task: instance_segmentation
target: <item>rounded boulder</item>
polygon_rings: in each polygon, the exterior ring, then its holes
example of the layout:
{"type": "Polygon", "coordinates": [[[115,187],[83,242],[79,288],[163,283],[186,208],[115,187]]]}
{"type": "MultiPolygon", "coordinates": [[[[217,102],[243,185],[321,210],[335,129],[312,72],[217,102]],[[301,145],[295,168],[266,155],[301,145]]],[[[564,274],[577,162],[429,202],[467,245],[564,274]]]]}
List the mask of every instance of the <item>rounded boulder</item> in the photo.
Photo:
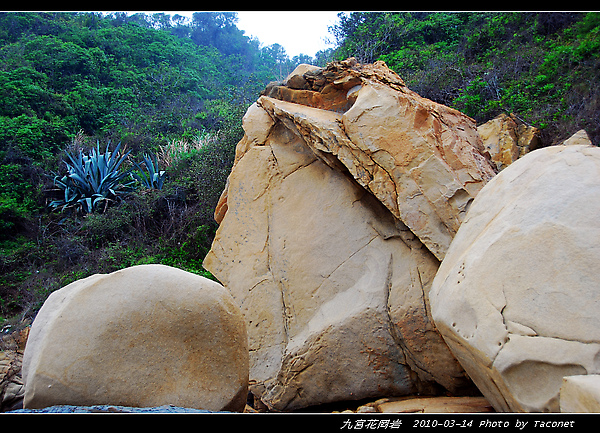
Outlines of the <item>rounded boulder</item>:
{"type": "Polygon", "coordinates": [[[151,407],[167,405],[216,411],[242,411],[245,405],[248,387],[249,359],[245,320],[230,294],[218,283],[197,275],[163,265],[142,265],[128,268],[106,275],[94,275],[75,282],[51,294],[40,310],[32,326],[23,359],[23,376],[25,384],[24,407],[33,409],[59,405],[116,405],[136,407],[151,407]]]}
{"type": "Polygon", "coordinates": [[[436,275],[430,293],[432,317],[452,351],[471,378],[497,411],[518,412],[558,412],[560,387],[564,376],[594,374],[600,373],[600,214],[600,148],[574,145],[548,147],[531,152],[507,167],[486,185],[475,198],[436,275]]]}

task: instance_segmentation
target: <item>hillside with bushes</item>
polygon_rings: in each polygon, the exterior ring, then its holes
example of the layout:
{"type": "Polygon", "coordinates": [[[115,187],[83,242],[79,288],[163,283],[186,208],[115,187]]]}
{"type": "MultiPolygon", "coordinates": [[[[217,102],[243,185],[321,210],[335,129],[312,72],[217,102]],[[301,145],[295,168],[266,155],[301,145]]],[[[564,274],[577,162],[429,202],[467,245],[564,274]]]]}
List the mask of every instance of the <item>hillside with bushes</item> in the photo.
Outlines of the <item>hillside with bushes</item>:
{"type": "Polygon", "coordinates": [[[290,59],[280,45],[262,46],[258,40],[247,37],[236,25],[236,13],[195,13],[192,19],[167,14],[33,13],[0,13],[0,321],[0,328],[7,330],[34,315],[50,293],[78,279],[139,264],[162,263],[213,278],[201,265],[218,227],[212,215],[233,163],[235,146],[242,136],[241,118],[269,82],[281,80],[301,62],[324,66],[327,61],[355,57],[363,63],[381,60],[400,75],[411,89],[427,98],[458,109],[482,123],[503,112],[515,113],[525,122],[541,129],[544,146],[558,143],[580,129],[585,129],[596,146],[600,140],[599,119],[600,13],[342,13],[331,30],[337,48],[317,53],[316,57],[301,56],[290,59]]]}
{"type": "Polygon", "coordinates": [[[542,137],[546,145],[559,143],[580,129],[585,129],[595,145],[600,144],[600,82],[598,78],[600,67],[600,14],[596,12],[585,13],[581,12],[445,13],[418,12],[394,13],[359,13],[343,14],[333,30],[338,47],[336,51],[338,57],[353,55],[361,62],[385,61],[388,66],[400,75],[411,89],[423,96],[461,111],[482,123],[503,112],[514,113],[527,123],[542,129],[542,137]]]}
{"type": "Polygon", "coordinates": [[[192,19],[163,14],[37,13],[0,13],[0,254],[0,324],[34,315],[49,293],[73,281],[100,272],[109,272],[128,266],[145,263],[165,263],[210,277],[200,264],[210,246],[217,226],[213,219],[214,208],[230,170],[236,144],[242,136],[241,117],[268,82],[280,79],[306,58],[289,59],[280,45],[264,47],[235,27],[235,13],[196,13],[192,19]],[[78,183],[78,175],[85,176],[82,170],[95,173],[98,185],[78,183]],[[103,167],[118,150],[122,161],[103,167]],[[153,175],[161,176],[160,184],[146,181],[153,175]]]}

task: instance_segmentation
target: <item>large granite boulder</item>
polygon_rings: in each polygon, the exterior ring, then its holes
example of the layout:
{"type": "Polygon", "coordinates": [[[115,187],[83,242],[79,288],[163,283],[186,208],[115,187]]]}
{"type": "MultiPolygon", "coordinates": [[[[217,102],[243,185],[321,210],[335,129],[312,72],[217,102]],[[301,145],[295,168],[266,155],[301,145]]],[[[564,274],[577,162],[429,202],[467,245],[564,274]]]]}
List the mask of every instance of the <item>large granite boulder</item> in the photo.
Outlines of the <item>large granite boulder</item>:
{"type": "Polygon", "coordinates": [[[170,405],[216,411],[221,410],[242,411],[246,403],[248,384],[248,353],[246,324],[240,311],[228,292],[218,283],[196,275],[162,265],[143,265],[129,268],[106,275],[95,275],[75,282],[51,294],[40,310],[32,326],[23,359],[23,377],[25,384],[24,408],[31,409],[60,405],[114,405],[144,407],[170,405]]]}
{"type": "Polygon", "coordinates": [[[497,411],[528,412],[559,412],[559,393],[564,376],[600,373],[600,232],[600,149],[592,146],[569,145],[544,148],[529,153],[503,170],[479,192],[439,269],[430,292],[431,311],[437,327],[469,375],[497,411]]]}
{"type": "Polygon", "coordinates": [[[417,393],[470,392],[473,386],[433,325],[427,296],[435,273],[473,197],[495,173],[489,161],[482,156],[483,147],[472,118],[416,95],[385,64],[359,65],[352,59],[319,68],[300,67],[286,81],[294,86],[271,84],[248,110],[243,122],[245,135],[238,144],[234,166],[214,216],[221,223],[204,265],[227,287],[247,318],[249,340],[251,392],[272,410],[290,410],[329,402],[417,393]]]}

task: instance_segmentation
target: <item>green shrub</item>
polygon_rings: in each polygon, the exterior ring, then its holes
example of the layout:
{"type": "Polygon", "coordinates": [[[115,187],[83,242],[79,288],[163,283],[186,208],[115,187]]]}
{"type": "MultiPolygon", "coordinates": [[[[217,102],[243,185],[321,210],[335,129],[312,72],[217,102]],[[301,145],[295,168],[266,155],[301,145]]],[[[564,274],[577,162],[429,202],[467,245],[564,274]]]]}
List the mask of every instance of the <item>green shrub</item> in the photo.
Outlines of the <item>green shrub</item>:
{"type": "Polygon", "coordinates": [[[49,157],[68,141],[68,137],[65,131],[69,129],[67,125],[67,119],[51,119],[50,114],[45,119],[23,114],[13,118],[2,116],[0,119],[0,141],[8,144],[18,149],[25,155],[34,161],[39,162],[49,157]]]}

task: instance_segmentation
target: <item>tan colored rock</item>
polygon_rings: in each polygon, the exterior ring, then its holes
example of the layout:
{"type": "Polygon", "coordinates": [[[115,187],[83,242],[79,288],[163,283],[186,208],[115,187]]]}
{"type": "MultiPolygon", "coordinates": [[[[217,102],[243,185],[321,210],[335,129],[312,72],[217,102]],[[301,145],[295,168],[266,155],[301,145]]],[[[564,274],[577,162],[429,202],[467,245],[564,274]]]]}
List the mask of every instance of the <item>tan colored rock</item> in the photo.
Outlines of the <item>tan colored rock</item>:
{"type": "Polygon", "coordinates": [[[309,82],[305,77],[305,74],[316,73],[320,72],[322,70],[319,67],[307,64],[299,64],[295,69],[286,79],[283,84],[287,87],[294,89],[306,90],[310,88],[311,86],[309,82]]]}
{"type": "MultiPolygon", "coordinates": [[[[22,408],[22,404],[24,393],[24,387],[21,374],[23,355],[30,328],[31,327],[27,326],[26,327],[5,335],[0,336],[0,377],[0,412],[5,412],[15,409],[22,408]]],[[[27,323],[21,323],[21,325],[27,325],[27,323]]]]}
{"type": "Polygon", "coordinates": [[[302,98],[274,92],[260,98],[258,102],[271,116],[287,123],[288,128],[295,129],[317,156],[331,166],[343,164],[358,183],[378,198],[386,207],[416,235],[437,258],[441,260],[460,224],[471,201],[484,184],[496,174],[490,162],[482,156],[484,149],[473,119],[457,111],[421,97],[407,88],[401,79],[381,62],[375,64],[349,67],[331,65],[321,73],[334,81],[323,86],[320,92],[305,90],[315,96],[302,98]]]}
{"type": "Polygon", "coordinates": [[[21,407],[24,393],[24,388],[21,376],[22,353],[10,350],[0,351],[0,413],[21,407]]]}
{"type": "Polygon", "coordinates": [[[408,397],[384,398],[364,406],[372,409],[373,412],[382,413],[481,413],[494,412],[494,409],[484,397],[420,397],[406,396],[408,397]]]}
{"type": "Polygon", "coordinates": [[[530,152],[537,149],[542,145],[540,136],[541,132],[538,128],[522,123],[517,122],[518,125],[517,130],[517,146],[519,149],[519,158],[530,152]]]}
{"type": "MultiPolygon", "coordinates": [[[[239,161],[249,148],[253,146],[259,146],[264,144],[274,124],[274,120],[268,115],[266,111],[254,103],[249,107],[242,120],[242,124],[245,134],[236,147],[234,165],[239,161]]],[[[227,201],[228,189],[228,184],[227,184],[216,206],[214,216],[215,220],[220,223],[228,209],[227,201]]]]}
{"type": "Polygon", "coordinates": [[[240,143],[236,148],[236,156],[234,162],[237,162],[250,147],[264,144],[268,137],[274,124],[274,121],[269,114],[256,103],[253,103],[248,109],[242,120],[242,125],[245,132],[245,140],[240,141],[240,143]]]}
{"type": "Polygon", "coordinates": [[[438,329],[471,378],[497,411],[526,412],[558,412],[559,394],[563,376],[599,373],[600,341],[600,275],[597,264],[600,260],[600,219],[600,149],[593,146],[549,146],[529,153],[506,168],[484,187],[476,198],[437,273],[430,294],[432,314],[438,329]]]}
{"type": "Polygon", "coordinates": [[[203,265],[227,287],[245,315],[248,324],[251,391],[272,410],[290,410],[337,401],[446,390],[460,393],[472,385],[436,330],[430,316],[427,293],[439,265],[436,255],[443,256],[473,197],[495,172],[480,152],[483,148],[472,118],[419,97],[405,87],[401,79],[382,63],[361,66],[351,59],[303,73],[307,85],[300,90],[279,85],[269,86],[244,118],[244,138],[238,143],[235,162],[216,214],[221,225],[203,265]]]}
{"type": "Polygon", "coordinates": [[[162,265],[143,265],[129,268],[106,275],[96,275],[75,282],[51,294],[39,312],[32,326],[23,359],[23,377],[25,384],[24,408],[41,408],[54,405],[90,405],[107,404],[140,407],[150,407],[171,404],[177,406],[202,409],[242,411],[246,401],[248,385],[248,351],[245,321],[230,295],[220,284],[202,277],[162,265]]]}
{"type": "Polygon", "coordinates": [[[592,145],[592,143],[587,134],[585,130],[582,129],[577,132],[572,136],[568,139],[561,144],[566,145],[592,145]]]}
{"type": "Polygon", "coordinates": [[[560,411],[564,413],[600,413],[600,375],[596,374],[582,375],[564,377],[560,391],[560,411]]]}
{"type": "Polygon", "coordinates": [[[527,153],[538,148],[540,144],[538,129],[527,125],[520,121],[513,115],[501,114],[495,118],[479,126],[477,130],[482,139],[487,153],[499,171],[503,169],[527,153]]]}
{"type": "Polygon", "coordinates": [[[356,168],[367,173],[357,179],[385,204],[389,202],[390,192],[395,198],[395,203],[389,207],[392,213],[408,227],[438,259],[442,259],[468,208],[471,201],[481,188],[495,174],[490,164],[481,154],[483,149],[473,121],[461,113],[423,98],[411,92],[399,92],[376,82],[366,82],[360,90],[356,101],[352,108],[342,116],[343,127],[348,137],[365,154],[365,164],[356,168]]]}
{"type": "Polygon", "coordinates": [[[451,388],[464,386],[466,380],[462,371],[433,327],[427,312],[426,292],[438,266],[437,260],[421,246],[408,247],[389,212],[367,193],[341,173],[318,160],[301,140],[280,123],[266,145],[250,148],[229,175],[228,208],[204,265],[227,286],[247,317],[249,334],[251,390],[273,410],[290,410],[334,401],[377,396],[381,393],[404,394],[431,387],[436,380],[451,388]]]}

